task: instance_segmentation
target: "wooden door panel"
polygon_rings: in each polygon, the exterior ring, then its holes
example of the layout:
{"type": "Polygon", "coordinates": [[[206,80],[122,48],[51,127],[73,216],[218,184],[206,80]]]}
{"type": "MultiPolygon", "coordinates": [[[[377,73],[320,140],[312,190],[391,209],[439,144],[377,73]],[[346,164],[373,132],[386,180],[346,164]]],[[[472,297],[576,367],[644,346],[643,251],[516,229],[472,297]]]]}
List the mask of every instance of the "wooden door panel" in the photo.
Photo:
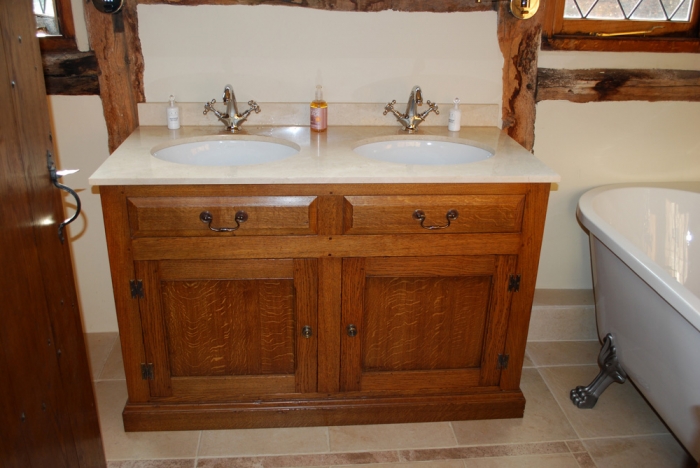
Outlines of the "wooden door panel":
{"type": "Polygon", "coordinates": [[[343,260],[342,337],[341,389],[345,391],[400,391],[404,389],[450,391],[479,386],[493,386],[498,384],[497,356],[503,349],[509,302],[504,296],[507,291],[507,273],[515,267],[515,256],[487,256],[418,257],[352,258],[343,260]],[[348,336],[347,329],[351,324],[357,328],[357,336],[348,336]],[[486,330],[493,325],[497,329],[492,332],[486,330]]]}
{"type": "Polygon", "coordinates": [[[253,260],[185,261],[162,260],[136,263],[136,273],[144,278],[144,297],[140,300],[146,355],[154,365],[154,380],[151,384],[151,396],[181,398],[196,397],[212,399],[252,394],[308,392],[316,390],[316,337],[303,338],[301,333],[304,326],[316,329],[317,260],[253,260]]]}
{"type": "Polygon", "coordinates": [[[479,366],[481,362],[484,332],[491,285],[491,276],[461,277],[366,277],[362,346],[362,367],[364,372],[468,368],[479,366]]]}

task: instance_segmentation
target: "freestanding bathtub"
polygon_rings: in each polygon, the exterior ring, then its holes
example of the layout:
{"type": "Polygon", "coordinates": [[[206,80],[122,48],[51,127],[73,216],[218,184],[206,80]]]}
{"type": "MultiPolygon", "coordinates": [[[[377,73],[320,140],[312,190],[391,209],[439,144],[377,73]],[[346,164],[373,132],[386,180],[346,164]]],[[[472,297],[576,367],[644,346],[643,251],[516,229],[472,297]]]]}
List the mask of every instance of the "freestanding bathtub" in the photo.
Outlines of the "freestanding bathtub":
{"type": "Polygon", "coordinates": [[[601,339],[609,333],[614,336],[619,363],[681,442],[696,460],[700,460],[700,183],[680,183],[676,184],[629,184],[600,187],[585,193],[579,201],[577,217],[590,234],[590,241],[598,333],[601,339]]]}

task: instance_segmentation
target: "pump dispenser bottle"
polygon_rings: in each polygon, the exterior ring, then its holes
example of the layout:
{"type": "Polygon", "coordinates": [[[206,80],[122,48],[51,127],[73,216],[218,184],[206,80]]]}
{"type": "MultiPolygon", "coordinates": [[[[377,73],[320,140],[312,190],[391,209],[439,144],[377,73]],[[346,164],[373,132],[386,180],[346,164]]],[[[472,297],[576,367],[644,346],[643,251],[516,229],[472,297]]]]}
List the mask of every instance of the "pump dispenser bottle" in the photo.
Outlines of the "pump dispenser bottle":
{"type": "Polygon", "coordinates": [[[312,131],[321,132],[325,131],[327,128],[327,104],[323,99],[323,93],[321,85],[316,86],[315,100],[310,103],[310,127],[312,131]]]}
{"type": "Polygon", "coordinates": [[[450,109],[448,123],[448,131],[459,131],[461,127],[461,111],[459,108],[460,99],[455,97],[454,101],[454,108],[450,109]]]}
{"type": "Polygon", "coordinates": [[[175,106],[174,96],[170,94],[169,101],[170,103],[166,110],[168,128],[172,130],[181,128],[180,127],[179,107],[175,106]]]}

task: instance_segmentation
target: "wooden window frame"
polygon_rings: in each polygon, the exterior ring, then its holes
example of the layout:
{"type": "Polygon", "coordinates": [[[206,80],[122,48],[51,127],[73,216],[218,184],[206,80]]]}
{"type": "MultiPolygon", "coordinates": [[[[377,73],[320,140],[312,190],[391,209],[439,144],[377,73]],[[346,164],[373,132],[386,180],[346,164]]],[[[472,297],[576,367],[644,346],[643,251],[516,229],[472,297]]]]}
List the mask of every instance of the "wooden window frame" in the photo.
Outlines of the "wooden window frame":
{"type": "Polygon", "coordinates": [[[57,20],[61,34],[60,36],[48,36],[39,38],[40,46],[42,52],[53,51],[62,51],[73,50],[77,51],[77,44],[75,38],[75,27],[72,12],[71,0],[54,0],[55,4],[57,20]]]}
{"type": "Polygon", "coordinates": [[[690,23],[664,23],[664,29],[652,32],[641,36],[637,35],[605,37],[593,36],[593,32],[613,33],[650,30],[660,22],[627,21],[565,20],[563,16],[565,0],[547,0],[545,4],[543,27],[542,49],[547,50],[619,51],[670,52],[700,52],[700,29],[698,25],[700,13],[700,0],[695,1],[690,23]]]}

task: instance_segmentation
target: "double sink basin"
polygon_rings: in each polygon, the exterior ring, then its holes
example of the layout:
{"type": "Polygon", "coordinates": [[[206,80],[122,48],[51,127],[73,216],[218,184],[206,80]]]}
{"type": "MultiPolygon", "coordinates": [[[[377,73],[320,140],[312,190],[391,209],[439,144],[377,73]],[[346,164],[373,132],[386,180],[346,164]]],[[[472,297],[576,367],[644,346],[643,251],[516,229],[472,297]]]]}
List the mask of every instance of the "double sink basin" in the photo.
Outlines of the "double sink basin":
{"type": "MultiPolygon", "coordinates": [[[[210,138],[188,141],[172,142],[157,146],[151,150],[151,154],[158,159],[179,164],[198,166],[241,166],[281,161],[297,154],[301,148],[296,144],[283,139],[250,135],[221,135],[210,138]]],[[[493,152],[472,144],[468,141],[457,138],[443,138],[432,136],[403,135],[399,136],[373,138],[356,142],[352,149],[356,154],[374,160],[398,164],[421,165],[452,165],[472,163],[484,160],[493,156],[493,152]]]]}

